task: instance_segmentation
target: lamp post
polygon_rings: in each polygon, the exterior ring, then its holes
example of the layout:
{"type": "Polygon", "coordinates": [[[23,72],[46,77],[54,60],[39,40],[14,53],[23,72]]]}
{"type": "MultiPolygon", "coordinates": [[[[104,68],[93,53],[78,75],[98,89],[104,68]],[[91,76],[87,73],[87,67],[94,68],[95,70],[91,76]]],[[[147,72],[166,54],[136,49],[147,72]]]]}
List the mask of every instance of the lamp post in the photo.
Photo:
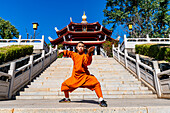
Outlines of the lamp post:
{"type": "Polygon", "coordinates": [[[35,22],[31,23],[33,24],[34,33],[34,37],[33,37],[35,40],[35,33],[39,25],[39,24],[35,22]]]}
{"type": "Polygon", "coordinates": [[[128,26],[129,30],[131,30],[131,37],[132,35],[132,23],[128,23],[130,24],[128,26]]]}

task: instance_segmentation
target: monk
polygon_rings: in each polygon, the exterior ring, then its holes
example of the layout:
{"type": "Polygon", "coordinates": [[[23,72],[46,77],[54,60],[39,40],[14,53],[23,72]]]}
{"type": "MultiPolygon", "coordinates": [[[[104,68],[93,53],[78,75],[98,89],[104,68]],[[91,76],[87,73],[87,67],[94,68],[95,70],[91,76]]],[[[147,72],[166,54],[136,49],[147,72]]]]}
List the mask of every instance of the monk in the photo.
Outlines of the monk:
{"type": "Polygon", "coordinates": [[[72,74],[72,76],[63,82],[61,87],[61,91],[64,91],[65,97],[59,101],[61,103],[66,102],[70,102],[71,100],[69,98],[69,92],[71,92],[80,87],[83,88],[87,88],[93,91],[94,89],[99,99],[99,105],[102,107],[107,107],[107,105],[106,101],[104,101],[102,93],[100,84],[96,77],[93,74],[92,76],[88,70],[87,66],[91,64],[92,60],[92,58],[93,52],[95,48],[94,46],[89,48],[87,54],[84,53],[84,48],[85,50],[84,43],[82,42],[78,42],[77,47],[76,45],[77,53],[72,51],[64,50],[59,50],[59,54],[63,53],[65,55],[63,56],[71,57],[74,63],[72,74]]]}

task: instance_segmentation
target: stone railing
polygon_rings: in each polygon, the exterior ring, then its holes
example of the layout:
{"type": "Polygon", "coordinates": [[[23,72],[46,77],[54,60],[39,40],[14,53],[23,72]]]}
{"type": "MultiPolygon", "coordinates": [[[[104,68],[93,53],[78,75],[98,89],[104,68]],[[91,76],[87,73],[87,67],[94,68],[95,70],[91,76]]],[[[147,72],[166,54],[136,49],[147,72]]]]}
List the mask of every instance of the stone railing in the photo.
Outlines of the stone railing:
{"type": "Polygon", "coordinates": [[[153,43],[158,44],[170,44],[170,35],[169,33],[169,38],[149,38],[149,36],[148,34],[146,38],[126,38],[126,35],[124,35],[124,40],[121,45],[120,48],[121,52],[122,51],[125,49],[127,49],[133,52],[135,51],[134,48],[135,50],[135,45],[138,44],[142,44],[151,43],[155,44],[153,43]]]}
{"type": "Polygon", "coordinates": [[[6,73],[0,72],[0,99],[8,99],[9,86],[10,86],[11,75],[10,75],[6,73]]]}
{"type": "MultiPolygon", "coordinates": [[[[123,54],[120,50],[120,44],[117,49],[116,49],[113,44],[113,57],[127,69],[131,72],[140,80],[151,89],[155,92],[157,93],[158,97],[162,97],[164,93],[169,93],[170,95],[170,79],[162,80],[161,80],[157,77],[166,73],[164,72],[160,72],[157,61],[152,61],[153,67],[151,67],[145,64],[140,61],[140,58],[138,54],[136,54],[136,58],[130,57],[128,54],[127,50],[125,49],[123,54]]],[[[170,73],[170,70],[169,70],[165,72],[167,73],[165,74],[170,73]]]]}
{"type": "Polygon", "coordinates": [[[35,47],[32,49],[37,50],[45,50],[47,53],[49,50],[48,46],[44,40],[44,35],[42,35],[42,39],[22,39],[21,34],[18,39],[0,39],[0,47],[8,46],[13,45],[32,45],[35,47]]]}
{"type": "Polygon", "coordinates": [[[170,77],[169,79],[170,73],[170,69],[159,73],[158,72],[158,77],[161,78],[163,76],[169,76],[165,79],[161,79],[160,82],[161,86],[161,90],[163,94],[167,94],[168,96],[168,93],[170,98],[170,77]]]}
{"type": "Polygon", "coordinates": [[[100,55],[102,55],[104,57],[108,57],[106,52],[105,52],[103,48],[100,48],[100,55]]]}
{"type": "Polygon", "coordinates": [[[120,46],[120,50],[122,51],[126,48],[125,47],[124,41],[123,41],[120,46]]]}
{"type": "Polygon", "coordinates": [[[36,59],[33,58],[33,55],[30,56],[30,60],[29,60],[28,64],[25,65],[16,69],[16,62],[11,62],[10,67],[10,71],[9,69],[8,74],[6,73],[0,72],[0,99],[9,99],[14,95],[15,95],[17,91],[18,91],[30,82],[35,77],[50,64],[55,60],[57,59],[57,47],[56,49],[52,49],[50,46],[50,50],[49,53],[45,54],[45,50],[42,51],[41,57],[40,57],[36,59]]]}

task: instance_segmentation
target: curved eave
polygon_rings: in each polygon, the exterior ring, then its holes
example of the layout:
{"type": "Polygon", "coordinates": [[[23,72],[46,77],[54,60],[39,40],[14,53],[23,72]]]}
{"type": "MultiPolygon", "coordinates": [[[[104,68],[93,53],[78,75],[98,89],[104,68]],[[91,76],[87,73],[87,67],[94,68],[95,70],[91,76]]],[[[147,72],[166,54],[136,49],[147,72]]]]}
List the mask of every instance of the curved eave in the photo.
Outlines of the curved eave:
{"type": "Polygon", "coordinates": [[[93,36],[101,34],[103,35],[107,35],[107,37],[113,40],[114,40],[114,39],[110,37],[110,36],[106,34],[102,31],[88,32],[77,32],[71,31],[67,31],[66,33],[61,36],[56,39],[52,41],[51,42],[50,40],[51,44],[59,43],[59,41],[63,40],[62,37],[63,39],[63,35],[65,36],[69,34],[74,35],[80,35],[89,36],[89,35],[93,36]]]}
{"type": "MultiPolygon", "coordinates": [[[[77,23],[71,22],[67,25],[69,26],[74,25],[96,25],[101,26],[99,22],[89,23],[85,24],[81,23],[77,23]]],[[[66,28],[67,30],[67,26],[62,29],[58,31],[56,31],[57,35],[61,34],[66,28]]],[[[112,32],[104,27],[103,27],[106,31],[112,34],[112,32]]]]}
{"type": "Polygon", "coordinates": [[[58,38],[54,40],[51,40],[50,43],[53,44],[57,44],[64,39],[58,38]]]}
{"type": "Polygon", "coordinates": [[[110,36],[112,35],[112,31],[108,30],[108,29],[104,27],[102,28],[108,32],[110,36]]]}
{"type": "MultiPolygon", "coordinates": [[[[67,26],[62,29],[58,31],[56,31],[57,35],[59,35],[63,32],[65,32],[63,31],[67,29],[67,26]]],[[[73,24],[75,22],[71,22],[67,25],[69,26],[73,24]]]]}
{"type": "MultiPolygon", "coordinates": [[[[86,45],[100,45],[104,43],[106,41],[84,41],[82,42],[86,45]]],[[[61,44],[74,45],[78,45],[76,44],[80,41],[65,41],[61,44]]]]}

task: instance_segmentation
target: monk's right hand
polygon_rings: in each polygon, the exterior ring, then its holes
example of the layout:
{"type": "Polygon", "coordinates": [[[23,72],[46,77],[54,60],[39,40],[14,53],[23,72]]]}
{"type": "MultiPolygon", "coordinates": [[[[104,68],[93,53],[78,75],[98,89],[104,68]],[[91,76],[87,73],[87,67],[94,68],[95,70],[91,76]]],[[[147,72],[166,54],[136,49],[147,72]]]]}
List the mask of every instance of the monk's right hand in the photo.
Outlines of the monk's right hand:
{"type": "Polygon", "coordinates": [[[63,50],[58,50],[58,54],[60,54],[64,52],[63,50]]]}

